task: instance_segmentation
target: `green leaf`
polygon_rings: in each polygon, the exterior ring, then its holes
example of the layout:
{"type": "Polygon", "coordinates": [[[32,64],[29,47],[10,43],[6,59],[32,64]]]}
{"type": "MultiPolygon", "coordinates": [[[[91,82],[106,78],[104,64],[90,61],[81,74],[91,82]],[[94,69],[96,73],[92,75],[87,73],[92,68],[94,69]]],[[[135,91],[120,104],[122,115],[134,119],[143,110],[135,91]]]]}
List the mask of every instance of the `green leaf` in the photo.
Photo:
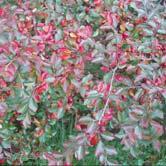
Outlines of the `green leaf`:
{"type": "Polygon", "coordinates": [[[79,119],[79,123],[87,124],[94,121],[93,120],[91,117],[87,116],[84,116],[79,119]]]}
{"type": "Polygon", "coordinates": [[[157,31],[160,35],[161,34],[165,35],[166,34],[166,30],[162,29],[160,29],[157,31]]]}
{"type": "Polygon", "coordinates": [[[103,132],[105,133],[101,134],[102,138],[106,140],[106,141],[110,141],[114,140],[114,136],[109,132],[103,132]]]}
{"type": "Polygon", "coordinates": [[[141,64],[139,65],[142,69],[152,71],[154,70],[152,66],[150,65],[141,64]]]}
{"type": "Polygon", "coordinates": [[[62,108],[58,110],[57,114],[57,118],[60,119],[64,116],[64,109],[62,108]]]}
{"type": "Polygon", "coordinates": [[[83,159],[84,155],[85,155],[85,151],[83,146],[79,146],[77,151],[75,153],[75,157],[79,160],[83,159]]]}
{"type": "Polygon", "coordinates": [[[33,98],[31,98],[29,103],[29,107],[32,111],[36,112],[38,108],[38,104],[35,102],[33,98]]]}
{"type": "Polygon", "coordinates": [[[122,49],[124,50],[130,47],[130,45],[126,43],[122,45],[122,49]]]}
{"type": "Polygon", "coordinates": [[[116,149],[112,147],[107,147],[109,146],[105,147],[105,150],[108,155],[116,155],[117,153],[116,149]]]}
{"type": "Polygon", "coordinates": [[[87,106],[84,105],[80,103],[76,103],[75,105],[76,109],[80,110],[81,111],[87,111],[88,110],[87,106]]]}
{"type": "Polygon", "coordinates": [[[135,39],[138,39],[139,37],[139,33],[137,32],[136,31],[133,35],[134,40],[135,39]]]}
{"type": "Polygon", "coordinates": [[[91,90],[88,94],[88,98],[95,98],[99,96],[100,94],[95,90],[91,90]]]}
{"type": "Polygon", "coordinates": [[[69,20],[67,21],[72,20],[72,16],[70,12],[67,12],[66,15],[66,20],[69,20]]]}
{"type": "Polygon", "coordinates": [[[104,81],[105,83],[109,83],[112,76],[112,72],[110,72],[104,75],[104,81]]]}
{"type": "Polygon", "coordinates": [[[148,29],[144,29],[145,34],[149,36],[152,36],[153,35],[153,31],[148,29]]]}
{"type": "Polygon", "coordinates": [[[140,127],[138,126],[136,126],[135,129],[135,133],[139,139],[142,139],[142,131],[140,127]]]}
{"type": "Polygon", "coordinates": [[[84,13],[86,12],[81,12],[80,14],[76,15],[77,19],[80,20],[84,18],[86,14],[84,13]]]}
{"type": "Polygon", "coordinates": [[[163,119],[164,115],[163,112],[157,109],[151,113],[152,115],[151,114],[152,118],[159,118],[163,119]]]}
{"type": "Polygon", "coordinates": [[[58,29],[56,34],[55,35],[55,40],[58,41],[62,39],[63,35],[62,30],[60,29],[58,29]]]}
{"type": "Polygon", "coordinates": [[[45,135],[41,135],[43,136],[39,137],[39,139],[41,143],[45,143],[46,141],[46,136],[45,135]]]}
{"type": "Polygon", "coordinates": [[[51,83],[52,83],[56,80],[55,79],[54,77],[48,77],[46,80],[46,82],[51,83]]]}
{"type": "Polygon", "coordinates": [[[5,141],[1,141],[3,142],[1,143],[4,149],[5,148],[6,149],[11,148],[10,142],[6,140],[3,140],[5,141]]]}
{"type": "Polygon", "coordinates": [[[23,119],[23,124],[26,129],[31,123],[31,118],[28,113],[24,116],[26,117],[23,119]]]}
{"type": "Polygon", "coordinates": [[[17,119],[19,121],[24,120],[26,116],[26,114],[22,114],[18,116],[17,119]]]}
{"type": "Polygon", "coordinates": [[[26,104],[22,105],[21,106],[18,110],[17,112],[22,113],[22,114],[26,112],[28,108],[28,105],[26,104]]]}
{"type": "Polygon", "coordinates": [[[82,97],[85,97],[86,91],[86,89],[81,87],[80,89],[80,93],[82,97]]]}
{"type": "Polygon", "coordinates": [[[98,29],[93,33],[93,37],[95,37],[99,35],[99,29],[98,29]]]}
{"type": "Polygon", "coordinates": [[[104,149],[105,151],[103,142],[99,141],[99,144],[98,142],[97,147],[95,153],[96,156],[100,156],[103,152],[104,154],[104,149]]]}
{"type": "Polygon", "coordinates": [[[99,63],[103,62],[104,58],[103,56],[101,56],[94,58],[92,61],[92,63],[99,63]]]}
{"type": "Polygon", "coordinates": [[[82,83],[85,84],[90,80],[91,80],[93,76],[94,75],[90,74],[86,76],[82,79],[82,83]]]}

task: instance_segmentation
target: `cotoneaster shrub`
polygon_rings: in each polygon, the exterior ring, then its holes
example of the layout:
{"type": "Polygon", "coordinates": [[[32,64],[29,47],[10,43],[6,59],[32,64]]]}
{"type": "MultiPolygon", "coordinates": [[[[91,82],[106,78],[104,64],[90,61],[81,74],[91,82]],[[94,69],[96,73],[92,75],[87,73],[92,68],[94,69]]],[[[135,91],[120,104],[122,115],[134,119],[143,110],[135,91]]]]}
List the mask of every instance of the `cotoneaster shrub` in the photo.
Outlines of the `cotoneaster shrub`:
{"type": "Polygon", "coordinates": [[[123,146],[123,149],[134,157],[144,153],[140,148],[153,145],[154,149],[159,152],[161,147],[164,146],[165,130],[164,112],[166,99],[166,52],[165,39],[166,35],[165,8],[165,1],[129,0],[40,0],[15,0],[1,2],[0,15],[0,164],[6,163],[18,165],[30,159],[47,159],[49,165],[72,165],[73,159],[82,160],[88,153],[89,148],[95,148],[95,154],[101,164],[106,165],[118,164],[118,150],[110,143],[115,141],[123,146]]]}

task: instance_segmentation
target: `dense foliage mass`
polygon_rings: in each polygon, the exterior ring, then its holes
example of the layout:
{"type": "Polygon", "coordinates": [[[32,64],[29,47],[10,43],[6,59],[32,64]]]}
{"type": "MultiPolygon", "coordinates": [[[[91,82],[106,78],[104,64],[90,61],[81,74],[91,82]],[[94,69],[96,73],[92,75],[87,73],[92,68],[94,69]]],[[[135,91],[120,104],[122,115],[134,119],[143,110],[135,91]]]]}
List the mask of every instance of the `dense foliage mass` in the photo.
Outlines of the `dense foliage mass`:
{"type": "Polygon", "coordinates": [[[21,164],[30,160],[36,160],[40,159],[48,161],[48,165],[72,165],[73,161],[81,160],[92,151],[101,164],[105,165],[122,164],[117,157],[123,150],[131,159],[144,154],[148,146],[153,146],[155,151],[160,153],[160,149],[164,147],[166,131],[164,117],[166,118],[164,111],[166,107],[166,47],[165,43],[166,33],[166,14],[164,1],[158,0],[63,0],[0,0],[0,11],[0,164],[8,163],[15,165],[21,164]]]}

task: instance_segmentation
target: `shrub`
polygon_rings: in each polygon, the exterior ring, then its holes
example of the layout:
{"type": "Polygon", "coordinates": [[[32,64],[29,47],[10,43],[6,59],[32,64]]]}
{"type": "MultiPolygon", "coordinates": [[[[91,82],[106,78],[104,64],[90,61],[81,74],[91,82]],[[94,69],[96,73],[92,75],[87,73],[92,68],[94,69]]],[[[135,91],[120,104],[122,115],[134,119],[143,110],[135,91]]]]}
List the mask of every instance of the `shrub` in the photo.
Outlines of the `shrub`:
{"type": "Polygon", "coordinates": [[[109,165],[118,164],[117,157],[119,153],[115,146],[114,141],[135,158],[143,153],[140,148],[152,145],[156,151],[160,152],[160,147],[164,145],[165,131],[164,111],[166,92],[166,76],[165,72],[166,64],[166,53],[164,40],[166,33],[164,6],[164,1],[122,0],[68,0],[40,0],[32,1],[14,0],[1,2],[0,15],[1,19],[0,30],[0,127],[0,163],[20,164],[31,159],[47,159],[49,165],[71,165],[74,158],[80,160],[87,154],[89,149],[95,149],[95,155],[102,164],[109,165]]]}

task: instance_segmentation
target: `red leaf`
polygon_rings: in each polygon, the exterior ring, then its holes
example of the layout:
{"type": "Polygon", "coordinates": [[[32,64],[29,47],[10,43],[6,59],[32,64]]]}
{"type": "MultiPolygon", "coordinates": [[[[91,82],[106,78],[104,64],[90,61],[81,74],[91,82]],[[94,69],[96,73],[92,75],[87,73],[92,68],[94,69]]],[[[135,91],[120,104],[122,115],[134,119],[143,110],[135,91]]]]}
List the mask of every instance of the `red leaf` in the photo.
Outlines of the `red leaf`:
{"type": "Polygon", "coordinates": [[[57,102],[57,106],[58,108],[62,108],[63,106],[63,101],[62,100],[58,100],[57,102]]]}
{"type": "Polygon", "coordinates": [[[72,164],[70,163],[65,162],[63,166],[72,166],[72,164]]]}
{"type": "Polygon", "coordinates": [[[50,119],[55,120],[57,119],[57,113],[55,112],[51,113],[48,115],[49,120],[50,119]]]}
{"type": "Polygon", "coordinates": [[[87,125],[85,124],[78,124],[74,127],[78,130],[81,131],[86,129],[87,127],[87,125]]]}
{"type": "Polygon", "coordinates": [[[109,71],[109,68],[105,66],[103,66],[102,65],[101,70],[106,73],[107,72],[109,71]]]}
{"type": "Polygon", "coordinates": [[[159,153],[161,148],[161,143],[157,140],[153,142],[153,146],[155,150],[156,149],[159,153]]]}
{"type": "Polygon", "coordinates": [[[35,90],[36,93],[40,95],[41,94],[48,89],[48,84],[44,82],[38,86],[35,90]]]}
{"type": "Polygon", "coordinates": [[[42,82],[46,80],[48,76],[48,73],[46,72],[42,72],[41,76],[39,76],[39,80],[42,82]]]}
{"type": "Polygon", "coordinates": [[[3,80],[5,79],[0,78],[0,87],[3,88],[7,87],[7,83],[3,80]]]}
{"type": "Polygon", "coordinates": [[[3,73],[4,79],[8,82],[12,82],[14,80],[17,69],[16,65],[13,63],[9,63],[11,64],[7,64],[4,68],[4,75],[3,73]]]}
{"type": "Polygon", "coordinates": [[[89,25],[82,27],[78,30],[78,35],[84,39],[88,39],[87,38],[92,36],[93,31],[91,26],[89,25]]]}
{"type": "Polygon", "coordinates": [[[97,146],[95,153],[96,156],[98,157],[104,153],[104,146],[102,142],[100,141],[97,146]]]}
{"type": "Polygon", "coordinates": [[[60,48],[59,50],[58,48],[58,53],[60,53],[60,56],[62,60],[66,60],[70,58],[71,57],[71,53],[72,53],[69,49],[65,48],[60,48]]]}
{"type": "Polygon", "coordinates": [[[44,134],[44,130],[43,129],[39,129],[35,132],[35,136],[38,137],[42,136],[44,134]]]}
{"type": "Polygon", "coordinates": [[[110,12],[107,12],[106,15],[107,23],[108,21],[109,25],[112,25],[113,24],[113,20],[110,12]]]}
{"type": "Polygon", "coordinates": [[[109,121],[112,120],[113,116],[112,117],[112,113],[105,113],[103,117],[103,119],[107,121],[108,119],[109,121]]]}
{"type": "Polygon", "coordinates": [[[94,135],[89,136],[88,141],[89,139],[90,145],[94,146],[97,145],[98,141],[99,143],[99,138],[97,134],[92,134],[94,135]]]}
{"type": "Polygon", "coordinates": [[[62,28],[63,27],[67,26],[67,20],[65,19],[63,19],[60,24],[61,24],[62,28]]]}
{"type": "Polygon", "coordinates": [[[2,166],[5,162],[5,160],[4,159],[0,159],[0,166],[2,163],[2,166]]]}
{"type": "Polygon", "coordinates": [[[122,34],[122,39],[125,40],[127,39],[129,35],[125,32],[123,33],[122,34]]]}
{"type": "Polygon", "coordinates": [[[7,105],[5,103],[1,102],[0,105],[0,117],[4,117],[7,110],[7,105]]]}
{"type": "Polygon", "coordinates": [[[85,52],[84,51],[84,47],[83,46],[79,46],[78,51],[81,53],[85,52]]]}
{"type": "Polygon", "coordinates": [[[39,51],[44,51],[45,47],[45,44],[42,42],[40,42],[37,44],[38,46],[39,51]]]}
{"type": "Polygon", "coordinates": [[[40,96],[43,92],[48,90],[48,87],[49,89],[48,83],[44,82],[43,83],[36,87],[34,91],[34,98],[36,102],[39,102],[40,100],[40,96]]]}
{"type": "Polygon", "coordinates": [[[47,25],[46,24],[43,28],[43,29],[47,34],[51,29],[51,27],[47,25]]]}
{"type": "Polygon", "coordinates": [[[156,132],[158,135],[162,135],[163,133],[163,126],[159,123],[153,120],[152,119],[151,124],[154,128],[156,132]]]}
{"type": "Polygon", "coordinates": [[[62,60],[66,60],[70,58],[70,55],[64,54],[60,56],[62,60]]]}
{"type": "Polygon", "coordinates": [[[0,17],[4,15],[4,9],[0,8],[0,17]]]}
{"type": "Polygon", "coordinates": [[[101,5],[102,0],[94,0],[94,4],[97,6],[101,5]]]}

